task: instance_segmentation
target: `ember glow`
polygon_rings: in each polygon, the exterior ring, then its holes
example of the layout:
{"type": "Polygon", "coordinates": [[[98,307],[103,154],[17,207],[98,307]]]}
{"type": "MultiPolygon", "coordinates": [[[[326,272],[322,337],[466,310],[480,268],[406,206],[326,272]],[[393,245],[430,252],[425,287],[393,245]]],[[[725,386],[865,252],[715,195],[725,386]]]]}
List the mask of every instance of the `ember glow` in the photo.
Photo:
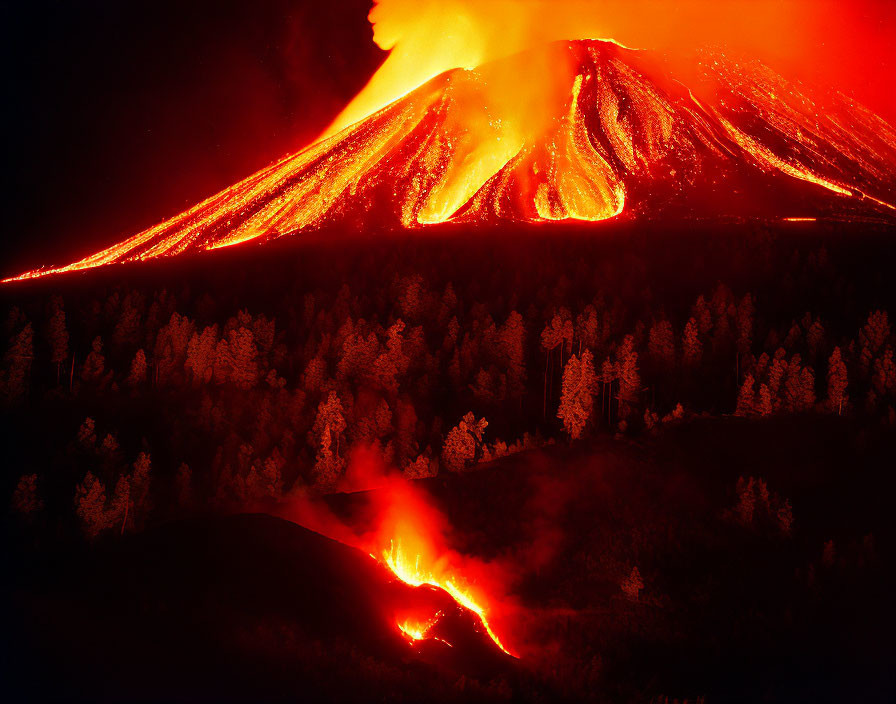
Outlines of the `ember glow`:
{"type": "MultiPolygon", "coordinates": [[[[896,205],[896,131],[882,119],[839,92],[815,90],[785,79],[758,61],[735,59],[721,50],[702,51],[684,68],[661,52],[628,49],[615,40],[567,40],[585,32],[571,29],[583,7],[565,2],[564,22],[548,22],[549,12],[526,14],[525,27],[502,32],[491,13],[484,19],[464,1],[413,3],[382,0],[371,14],[380,46],[394,48],[386,62],[320,141],[284,158],[175,217],[71,264],[26,272],[7,281],[217,249],[253,241],[263,242],[362,217],[372,228],[416,228],[448,222],[498,222],[600,221],[620,217],[655,217],[674,207],[677,213],[701,217],[730,215],[724,194],[754,182],[803,184],[809,207],[822,207],[846,218],[856,214],[891,220],[896,205]],[[688,207],[701,188],[718,188],[698,212],[688,207]],[[438,42],[423,39],[446,26],[454,29],[438,42]],[[530,31],[541,23],[551,28],[547,34],[530,31]],[[533,40],[566,39],[532,46],[533,40]]],[[[502,19],[511,2],[484,3],[502,19]]]]}
{"type": "MultiPolygon", "coordinates": [[[[475,595],[473,589],[465,585],[461,576],[451,573],[449,568],[440,565],[439,559],[433,565],[419,552],[404,549],[400,540],[390,542],[390,548],[382,552],[382,560],[400,580],[412,586],[428,585],[445,591],[461,606],[476,614],[489,637],[506,654],[516,657],[502,642],[491,626],[487,617],[487,610],[479,596],[475,595]]],[[[418,640],[424,638],[427,632],[438,619],[438,615],[423,627],[418,624],[414,627],[399,626],[402,631],[418,640]]]]}
{"type": "MultiPolygon", "coordinates": [[[[380,465],[349,471],[359,476],[367,472],[366,480],[372,489],[363,491],[366,504],[357,514],[367,516],[361,525],[354,525],[353,520],[335,517],[323,503],[304,499],[285,503],[279,515],[285,518],[364,552],[401,582],[412,587],[430,588],[444,592],[462,609],[470,613],[474,626],[508,656],[519,658],[518,652],[526,650],[518,631],[508,632],[519,607],[511,596],[509,578],[504,568],[457,550],[459,528],[450,524],[448,517],[438,510],[427,492],[408,482],[399,474],[390,474],[380,465]]],[[[400,609],[394,615],[396,626],[410,642],[433,639],[454,647],[431,632],[445,615],[440,611],[429,613],[407,612],[400,609]]],[[[360,464],[364,456],[355,454],[354,462],[360,464]]]]}

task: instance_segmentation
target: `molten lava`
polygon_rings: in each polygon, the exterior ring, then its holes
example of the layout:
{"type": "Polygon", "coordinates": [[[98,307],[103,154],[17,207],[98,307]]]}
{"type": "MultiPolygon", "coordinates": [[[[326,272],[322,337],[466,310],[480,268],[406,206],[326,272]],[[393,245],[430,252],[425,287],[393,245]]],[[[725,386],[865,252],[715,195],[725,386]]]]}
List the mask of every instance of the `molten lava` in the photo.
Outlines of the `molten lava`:
{"type": "Polygon", "coordinates": [[[418,641],[426,639],[430,630],[438,620],[441,615],[440,611],[430,620],[423,622],[413,619],[406,619],[397,623],[399,630],[411,641],[418,641]]]}
{"type": "MultiPolygon", "coordinates": [[[[789,82],[757,61],[735,61],[721,53],[702,53],[685,78],[662,55],[626,49],[614,43],[593,40],[555,43],[473,68],[445,71],[377,112],[335,134],[277,162],[173,218],[73,264],[28,272],[10,280],[217,249],[251,241],[262,242],[361,217],[372,229],[394,227],[416,228],[450,221],[489,222],[601,221],[623,215],[635,218],[672,214],[699,218],[732,216],[731,193],[776,194],[786,186],[789,199],[814,216],[894,218],[896,198],[896,131],[877,116],[841,94],[820,92],[789,82]],[[528,80],[543,73],[550,66],[551,80],[528,80]]],[[[769,213],[774,220],[790,214],[779,211],[769,213]]]]}
{"type": "MultiPolygon", "coordinates": [[[[487,609],[469,586],[465,585],[461,576],[452,573],[437,561],[434,566],[423,563],[424,558],[421,554],[403,549],[401,540],[390,541],[390,549],[382,551],[382,562],[402,581],[412,586],[427,585],[444,590],[461,606],[476,615],[491,640],[506,654],[516,657],[502,642],[491,626],[487,617],[487,609]]],[[[399,624],[399,628],[407,635],[417,640],[422,639],[439,618],[439,613],[423,627],[418,623],[413,625],[399,624]]]]}

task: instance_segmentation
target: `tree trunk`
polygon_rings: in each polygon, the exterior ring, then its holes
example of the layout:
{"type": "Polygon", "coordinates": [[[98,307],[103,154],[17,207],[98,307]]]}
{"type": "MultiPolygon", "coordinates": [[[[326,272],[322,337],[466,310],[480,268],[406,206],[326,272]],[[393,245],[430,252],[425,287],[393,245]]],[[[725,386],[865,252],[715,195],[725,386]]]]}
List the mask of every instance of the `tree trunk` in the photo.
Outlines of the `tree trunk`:
{"type": "Polygon", "coordinates": [[[124,516],[121,529],[120,535],[123,535],[125,528],[128,515],[129,506],[130,500],[129,502],[130,483],[128,483],[126,497],[126,502],[124,516]]]}

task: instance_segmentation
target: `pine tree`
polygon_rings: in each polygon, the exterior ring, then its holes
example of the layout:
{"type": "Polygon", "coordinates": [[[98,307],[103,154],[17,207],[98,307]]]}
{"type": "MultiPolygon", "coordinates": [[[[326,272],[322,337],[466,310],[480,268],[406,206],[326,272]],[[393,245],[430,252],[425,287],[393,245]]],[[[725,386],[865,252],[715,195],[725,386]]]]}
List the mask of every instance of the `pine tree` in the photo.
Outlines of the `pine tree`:
{"type": "Polygon", "coordinates": [[[521,402],[525,390],[526,375],[525,360],[525,329],[522,316],[516,311],[511,311],[507,319],[500,329],[499,333],[500,345],[506,368],[509,395],[521,402]]]}
{"type": "Polygon", "coordinates": [[[155,343],[153,355],[154,362],[155,382],[165,385],[171,384],[176,385],[182,381],[188,345],[195,330],[195,324],[186,317],[175,312],[171,314],[169,322],[159,330],[155,343]]]}
{"type": "Polygon", "coordinates": [[[772,414],[774,410],[773,396],[768,386],[764,383],[760,385],[758,397],[755,403],[755,412],[760,416],[768,416],[772,414]]]}
{"type": "Polygon", "coordinates": [[[659,320],[650,329],[648,337],[648,354],[656,368],[667,371],[674,366],[675,358],[675,344],[672,326],[667,320],[659,320]]]}
{"type": "Polygon", "coordinates": [[[129,518],[134,518],[130,515],[131,499],[131,479],[127,476],[120,476],[116,484],[111,503],[111,507],[107,513],[107,520],[111,527],[120,526],[119,530],[120,534],[124,533],[129,518]]]}
{"type": "Polygon", "coordinates": [[[699,334],[705,337],[711,330],[713,326],[712,315],[703,295],[700,295],[692,309],[692,317],[697,323],[699,334]]]}
{"type": "Polygon", "coordinates": [[[141,309],[144,303],[142,297],[135,292],[129,292],[122,302],[120,314],[112,335],[113,349],[121,349],[126,346],[139,344],[141,320],[141,309]]]}
{"type": "Polygon", "coordinates": [[[51,312],[47,327],[47,339],[50,347],[52,363],[57,366],[57,384],[59,383],[61,366],[68,356],[69,335],[66,325],[66,318],[61,297],[54,296],[50,302],[51,312]]]}
{"type": "Polygon", "coordinates": [[[693,369],[699,365],[702,360],[703,346],[699,336],[699,330],[696,320],[692,317],[688,321],[685,327],[682,340],[682,360],[685,367],[693,369]]]}
{"type": "Polygon", "coordinates": [[[814,362],[821,350],[824,340],[825,333],[824,328],[820,321],[816,319],[810,326],[807,332],[806,339],[809,352],[810,360],[814,362]]]}
{"type": "Polygon", "coordinates": [[[557,416],[563,421],[564,428],[573,440],[580,438],[585,426],[590,419],[593,409],[593,395],[596,385],[596,377],[593,366],[593,356],[589,350],[584,350],[580,358],[575,355],[571,357],[564,370],[560,406],[557,416]]]}
{"type": "Polygon", "coordinates": [[[737,308],[737,333],[738,337],[737,342],[738,353],[742,356],[748,355],[751,349],[752,343],[755,312],[755,307],[751,296],[748,292],[743,298],[737,308]]]}
{"type": "Polygon", "coordinates": [[[575,335],[578,340],[581,352],[582,345],[593,352],[599,343],[599,322],[596,309],[593,304],[588,304],[583,312],[576,317],[575,335]]]}
{"type": "Polygon", "coordinates": [[[458,425],[449,432],[444,444],[442,454],[443,463],[450,471],[459,472],[476,459],[477,451],[482,445],[483,433],[488,424],[484,417],[477,421],[471,412],[465,415],[458,425]]]}
{"type": "Polygon", "coordinates": [[[229,345],[232,363],[231,376],[231,381],[238,387],[245,390],[251,389],[257,384],[258,376],[257,351],[252,330],[242,327],[229,333],[229,345]]]}
{"type": "Polygon", "coordinates": [[[82,380],[87,383],[98,383],[101,381],[105,371],[105,358],[102,353],[103,351],[103,342],[101,337],[97,335],[92,342],[91,351],[88,355],[82,368],[81,375],[82,380]]]}
{"type": "Polygon", "coordinates": [[[848,381],[847,368],[842,359],[841,351],[839,347],[835,347],[829,359],[828,366],[828,405],[833,412],[835,409],[839,416],[842,414],[843,406],[848,400],[846,392],[848,381]]]}
{"type": "Polygon", "coordinates": [[[213,375],[215,362],[215,355],[218,342],[218,330],[217,325],[204,327],[201,333],[194,332],[188,344],[185,362],[185,368],[194,386],[210,383],[213,375]]]}
{"type": "Polygon", "coordinates": [[[332,453],[338,461],[340,454],[341,437],[346,428],[343,405],[336,392],[330,392],[326,400],[320,402],[312,432],[316,442],[319,446],[323,444],[324,437],[326,433],[328,443],[335,446],[332,453]]]}
{"type": "Polygon", "coordinates": [[[886,342],[890,338],[891,332],[887,311],[874,311],[869,316],[866,323],[859,332],[858,340],[860,352],[859,365],[863,377],[871,371],[871,365],[873,360],[881,350],[886,342]]]}
{"type": "Polygon", "coordinates": [[[31,366],[33,359],[33,332],[31,324],[27,323],[13,339],[5,355],[5,367],[3,376],[4,386],[3,390],[7,399],[12,402],[22,399],[25,395],[28,388],[31,366]]]}
{"type": "Polygon", "coordinates": [[[645,587],[640,573],[636,565],[630,573],[621,583],[621,589],[630,600],[634,601],[638,601],[640,591],[645,587]]]}
{"type": "Polygon", "coordinates": [[[79,428],[77,437],[79,445],[84,449],[88,451],[94,451],[96,448],[97,437],[95,431],[95,420],[87,416],[79,428]]]}
{"type": "Polygon", "coordinates": [[[622,344],[617,351],[617,361],[616,365],[619,383],[619,394],[618,392],[620,418],[625,419],[629,417],[638,403],[639,395],[641,391],[641,381],[638,366],[638,355],[634,348],[634,339],[632,335],[628,335],[624,339],[622,344]]]}
{"type": "Polygon", "coordinates": [[[144,351],[140,348],[137,352],[132,362],[129,374],[126,383],[130,387],[135,389],[145,384],[147,375],[147,365],[144,351]]]}
{"type": "Polygon", "coordinates": [[[754,390],[755,380],[751,374],[747,374],[739,392],[735,414],[739,416],[748,416],[756,413],[756,406],[754,390]]]}
{"type": "Polygon", "coordinates": [[[331,434],[329,425],[325,425],[320,435],[319,447],[316,459],[314,471],[317,485],[325,489],[334,487],[341,475],[342,463],[338,456],[332,450],[331,434]]]}
{"type": "Polygon", "coordinates": [[[872,385],[879,398],[896,394],[896,364],[894,364],[894,354],[893,349],[888,347],[874,362],[873,366],[872,381],[872,385]]]}
{"type": "Polygon", "coordinates": [[[550,322],[546,325],[541,334],[541,345],[546,354],[545,360],[544,380],[543,403],[543,415],[546,414],[547,403],[552,394],[551,352],[561,346],[563,342],[563,322],[559,314],[555,313],[550,322]]]}
{"type": "Polygon", "coordinates": [[[20,477],[13,495],[12,502],[12,509],[25,518],[31,518],[43,508],[43,502],[38,493],[37,484],[37,474],[29,474],[20,477]]]}
{"type": "Polygon", "coordinates": [[[89,471],[82,482],[77,486],[75,499],[76,511],[86,536],[91,539],[95,538],[103,531],[112,526],[106,511],[106,497],[105,488],[102,482],[89,471]]]}
{"type": "Polygon", "coordinates": [[[152,503],[150,495],[151,473],[151,458],[149,454],[141,451],[134,464],[134,469],[130,481],[130,497],[135,525],[139,528],[143,526],[152,507],[152,503]]]}

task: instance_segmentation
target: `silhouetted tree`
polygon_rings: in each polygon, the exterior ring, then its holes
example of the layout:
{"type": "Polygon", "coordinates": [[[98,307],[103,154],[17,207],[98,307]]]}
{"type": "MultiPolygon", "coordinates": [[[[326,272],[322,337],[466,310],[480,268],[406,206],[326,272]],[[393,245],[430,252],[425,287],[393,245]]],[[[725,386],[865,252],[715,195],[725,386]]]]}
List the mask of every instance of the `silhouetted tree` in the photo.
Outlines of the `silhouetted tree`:
{"type": "Polygon", "coordinates": [[[101,336],[94,337],[91,347],[91,351],[88,355],[81,370],[81,378],[85,383],[94,384],[99,384],[103,379],[105,371],[105,358],[103,354],[103,344],[101,336]]]}
{"type": "Polygon", "coordinates": [[[16,486],[12,499],[12,507],[15,512],[26,518],[30,518],[42,509],[44,504],[38,493],[37,482],[37,475],[33,473],[21,476],[16,486]]]}
{"type": "Polygon", "coordinates": [[[580,357],[573,355],[568,362],[564,370],[560,405],[557,416],[563,421],[565,431],[569,434],[571,439],[577,439],[581,437],[583,431],[591,416],[593,408],[593,394],[596,384],[596,378],[593,366],[593,356],[589,350],[584,350],[580,357]]]}
{"type": "Polygon", "coordinates": [[[76,512],[81,522],[85,535],[91,539],[95,538],[103,531],[111,527],[106,508],[106,497],[105,488],[102,482],[89,471],[82,482],[78,485],[75,496],[76,512]]]}
{"type": "Polygon", "coordinates": [[[457,472],[462,471],[465,467],[476,459],[477,451],[482,445],[483,433],[488,424],[485,418],[477,420],[472,412],[466,414],[457,426],[451,430],[445,440],[442,453],[443,464],[451,471],[457,472]]]}
{"type": "Polygon", "coordinates": [[[126,382],[128,386],[135,389],[145,384],[147,376],[147,365],[144,351],[140,348],[137,352],[131,364],[130,371],[126,382]]]}
{"type": "Polygon", "coordinates": [[[185,367],[194,386],[210,383],[213,375],[215,362],[215,355],[218,342],[218,330],[216,325],[204,327],[201,333],[193,333],[188,344],[185,362],[185,367]]]}
{"type": "Polygon", "coordinates": [[[756,406],[754,389],[755,381],[751,374],[747,374],[741,387],[737,400],[736,415],[741,416],[748,416],[756,413],[756,406]]]}
{"type": "Polygon", "coordinates": [[[840,347],[835,347],[828,364],[828,403],[831,410],[836,410],[838,415],[842,414],[843,405],[847,402],[848,398],[846,394],[848,383],[847,368],[842,359],[840,347]]]}
{"type": "Polygon", "coordinates": [[[50,349],[52,363],[56,365],[57,371],[57,385],[60,381],[61,364],[67,359],[69,352],[69,335],[66,325],[66,318],[61,297],[53,296],[50,302],[50,316],[47,326],[47,339],[50,349]]]}
{"type": "Polygon", "coordinates": [[[33,332],[31,324],[27,322],[14,337],[7,350],[4,360],[4,370],[1,378],[4,395],[8,401],[14,402],[23,398],[27,391],[33,356],[33,332]]]}
{"type": "Polygon", "coordinates": [[[697,367],[702,360],[703,346],[699,336],[699,330],[696,320],[692,317],[686,323],[682,339],[682,361],[685,367],[692,369],[697,367]]]}
{"type": "Polygon", "coordinates": [[[640,573],[636,565],[627,577],[622,580],[621,585],[622,590],[628,599],[632,601],[638,601],[640,591],[645,587],[640,573]]]}
{"type": "Polygon", "coordinates": [[[672,326],[667,320],[659,320],[651,327],[648,336],[648,353],[654,368],[665,374],[670,373],[675,361],[675,344],[672,326]]]}
{"type": "Polygon", "coordinates": [[[638,355],[634,348],[634,339],[632,335],[627,335],[624,339],[622,344],[617,351],[616,367],[619,384],[618,398],[619,402],[619,413],[621,420],[629,417],[638,403],[639,395],[641,391],[641,382],[638,365],[638,355]]]}

